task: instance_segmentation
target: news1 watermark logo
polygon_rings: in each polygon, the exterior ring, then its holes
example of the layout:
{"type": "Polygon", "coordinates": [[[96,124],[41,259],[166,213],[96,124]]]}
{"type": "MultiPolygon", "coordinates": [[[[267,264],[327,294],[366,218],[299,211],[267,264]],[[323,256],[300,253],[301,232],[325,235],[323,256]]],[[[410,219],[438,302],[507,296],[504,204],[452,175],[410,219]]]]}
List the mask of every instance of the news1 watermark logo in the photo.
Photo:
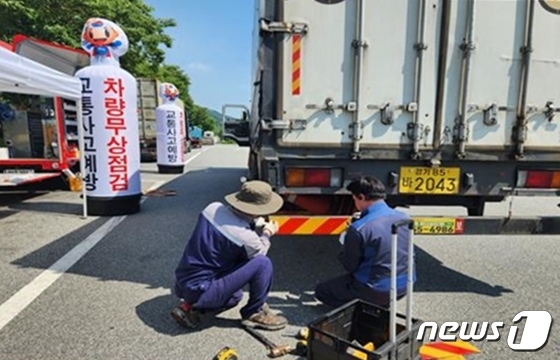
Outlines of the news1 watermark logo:
{"type": "MultiPolygon", "coordinates": [[[[545,311],[521,311],[512,320],[508,335],[507,342],[508,346],[513,350],[522,352],[537,351],[543,348],[547,343],[550,336],[553,320],[549,312],[545,311]],[[519,335],[519,325],[525,319],[524,328],[519,335]]],[[[425,337],[426,330],[430,330],[429,336],[429,340],[433,342],[438,338],[442,341],[457,341],[457,339],[465,341],[499,341],[501,337],[499,329],[504,328],[504,322],[482,322],[479,326],[478,322],[469,323],[465,322],[460,323],[456,322],[446,322],[442,324],[438,332],[438,325],[434,322],[425,322],[420,326],[416,340],[422,341],[425,337]]]]}

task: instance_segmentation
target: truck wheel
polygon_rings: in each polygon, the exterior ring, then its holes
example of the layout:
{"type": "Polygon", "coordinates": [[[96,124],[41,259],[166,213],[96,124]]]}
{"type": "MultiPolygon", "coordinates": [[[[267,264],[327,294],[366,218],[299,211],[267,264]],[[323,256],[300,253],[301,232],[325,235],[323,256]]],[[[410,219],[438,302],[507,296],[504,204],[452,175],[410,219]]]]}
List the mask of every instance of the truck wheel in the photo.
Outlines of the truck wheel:
{"type": "Polygon", "coordinates": [[[482,199],[476,201],[468,207],[467,206],[468,216],[482,216],[484,215],[485,201],[482,199]]]}

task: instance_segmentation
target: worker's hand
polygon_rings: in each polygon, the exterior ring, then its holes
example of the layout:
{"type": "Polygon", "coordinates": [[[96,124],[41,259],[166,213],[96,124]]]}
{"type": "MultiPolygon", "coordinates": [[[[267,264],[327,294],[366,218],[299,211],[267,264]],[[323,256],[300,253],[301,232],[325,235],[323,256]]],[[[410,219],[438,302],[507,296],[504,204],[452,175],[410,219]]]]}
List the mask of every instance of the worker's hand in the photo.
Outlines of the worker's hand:
{"type": "Polygon", "coordinates": [[[344,245],[346,233],[346,231],[345,231],[341,233],[339,237],[339,243],[342,245],[344,245]]]}
{"type": "Polygon", "coordinates": [[[262,229],[266,224],[266,219],[263,217],[257,217],[254,222],[256,230],[257,229],[262,229]]]}
{"type": "Polygon", "coordinates": [[[275,221],[269,221],[271,222],[266,222],[266,223],[263,228],[263,234],[267,234],[270,236],[271,236],[277,233],[279,229],[279,226],[277,222],[275,221]]]}

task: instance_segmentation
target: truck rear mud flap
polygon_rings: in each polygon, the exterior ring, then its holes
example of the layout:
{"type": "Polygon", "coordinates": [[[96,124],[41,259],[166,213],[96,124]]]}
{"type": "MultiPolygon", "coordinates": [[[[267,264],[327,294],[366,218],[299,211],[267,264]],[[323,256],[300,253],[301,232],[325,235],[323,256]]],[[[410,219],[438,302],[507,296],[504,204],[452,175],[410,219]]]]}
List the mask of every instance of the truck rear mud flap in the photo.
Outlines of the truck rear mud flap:
{"type": "MultiPolygon", "coordinates": [[[[413,217],[415,224],[415,234],[422,235],[502,235],[506,234],[515,235],[549,235],[560,234],[560,217],[549,217],[413,217]]],[[[271,216],[270,219],[279,222],[279,230],[277,234],[286,236],[295,235],[318,236],[338,236],[344,231],[352,219],[346,216],[271,216]]]]}

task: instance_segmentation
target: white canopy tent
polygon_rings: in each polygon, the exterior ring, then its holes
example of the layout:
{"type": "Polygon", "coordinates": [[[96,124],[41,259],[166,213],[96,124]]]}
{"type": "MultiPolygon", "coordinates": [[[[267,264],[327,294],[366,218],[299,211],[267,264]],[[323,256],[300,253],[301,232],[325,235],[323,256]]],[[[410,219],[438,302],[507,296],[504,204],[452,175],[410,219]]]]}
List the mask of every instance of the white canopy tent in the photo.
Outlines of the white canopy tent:
{"type": "MultiPolygon", "coordinates": [[[[62,97],[77,101],[77,118],[79,137],[80,159],[80,171],[83,180],[85,176],[84,143],[83,131],[82,110],[82,85],[80,80],[60,72],[0,47],[0,92],[8,92],[33,95],[40,95],[54,97],[62,97]]],[[[82,184],[83,204],[83,216],[87,218],[87,200],[84,183],[82,184]]]]}

